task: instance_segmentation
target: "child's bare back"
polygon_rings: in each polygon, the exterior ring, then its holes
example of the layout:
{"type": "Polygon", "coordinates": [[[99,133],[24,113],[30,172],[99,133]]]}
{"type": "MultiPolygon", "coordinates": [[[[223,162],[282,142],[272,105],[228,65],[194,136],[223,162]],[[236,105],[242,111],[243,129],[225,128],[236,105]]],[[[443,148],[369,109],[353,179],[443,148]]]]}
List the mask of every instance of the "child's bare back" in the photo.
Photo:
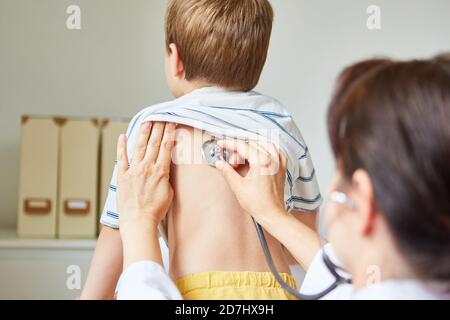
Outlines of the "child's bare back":
{"type": "MultiPolygon", "coordinates": [[[[209,135],[191,127],[178,126],[178,137],[175,152],[176,162],[185,164],[173,165],[171,173],[171,181],[175,194],[173,206],[167,217],[170,259],[170,275],[175,281],[193,273],[216,271],[242,271],[269,272],[251,217],[243,211],[220,172],[206,164],[192,163],[191,159],[202,159],[201,152],[202,143],[212,139],[209,135]]],[[[289,268],[281,246],[276,240],[267,235],[274,260],[280,272],[289,273],[289,268]]],[[[244,174],[248,167],[242,166],[238,169],[244,174]]]]}

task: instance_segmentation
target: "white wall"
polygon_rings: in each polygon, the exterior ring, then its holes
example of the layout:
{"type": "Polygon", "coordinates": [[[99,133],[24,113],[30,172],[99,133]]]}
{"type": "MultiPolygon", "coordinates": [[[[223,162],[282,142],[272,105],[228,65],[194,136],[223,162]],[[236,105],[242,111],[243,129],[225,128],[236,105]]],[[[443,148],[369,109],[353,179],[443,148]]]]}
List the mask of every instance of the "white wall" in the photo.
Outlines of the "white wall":
{"type": "Polygon", "coordinates": [[[164,17],[166,0],[95,0],[0,0],[0,126],[1,130],[0,139],[0,228],[15,227],[18,196],[18,171],[20,132],[20,118],[22,114],[89,116],[131,116],[147,105],[171,98],[164,82],[163,60],[164,56],[164,17]],[[66,8],[72,4],[77,4],[81,7],[82,29],[78,31],[69,31],[66,27],[66,8]]]}
{"type": "MultiPolygon", "coordinates": [[[[88,116],[131,116],[143,107],[170,98],[163,76],[164,33],[163,22],[166,0],[95,0],[0,0],[0,227],[15,227],[16,220],[20,125],[20,114],[32,114],[88,116]],[[65,28],[66,9],[69,4],[78,4],[82,10],[82,31],[70,31],[65,28]]],[[[427,57],[443,50],[450,50],[450,1],[446,0],[272,0],[276,14],[276,19],[269,58],[262,78],[257,90],[276,97],[286,104],[295,116],[310,147],[317,169],[321,187],[325,189],[334,167],[327,140],[325,121],[326,110],[335,77],[344,66],[355,61],[375,55],[386,55],[398,58],[427,57]],[[382,31],[369,31],[366,27],[366,8],[371,4],[378,4],[382,10],[382,31]]]]}
{"type": "Polygon", "coordinates": [[[378,55],[402,58],[428,57],[442,51],[450,51],[450,1],[446,0],[341,0],[337,1],[323,0],[272,0],[276,14],[276,19],[268,63],[258,89],[276,97],[286,104],[295,116],[310,148],[317,169],[321,190],[325,191],[334,169],[333,159],[328,141],[326,123],[326,112],[334,81],[343,67],[357,61],[378,55]],[[369,31],[366,26],[367,15],[366,10],[370,4],[380,5],[382,12],[382,29],[378,31],[369,31]]]}

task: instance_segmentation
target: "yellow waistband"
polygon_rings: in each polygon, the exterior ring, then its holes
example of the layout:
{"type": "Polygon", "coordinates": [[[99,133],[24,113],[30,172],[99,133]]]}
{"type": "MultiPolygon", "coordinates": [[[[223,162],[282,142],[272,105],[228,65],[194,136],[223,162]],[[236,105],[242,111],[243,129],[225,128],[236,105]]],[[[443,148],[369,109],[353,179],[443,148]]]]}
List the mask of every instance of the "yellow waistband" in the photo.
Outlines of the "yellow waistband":
{"type": "MultiPolygon", "coordinates": [[[[176,281],[176,285],[185,299],[192,300],[203,299],[258,300],[269,300],[273,299],[278,300],[293,299],[280,285],[272,274],[267,272],[207,272],[203,273],[199,273],[188,276],[176,281]]],[[[280,274],[283,280],[294,289],[298,289],[294,278],[288,274],[280,274]]]]}

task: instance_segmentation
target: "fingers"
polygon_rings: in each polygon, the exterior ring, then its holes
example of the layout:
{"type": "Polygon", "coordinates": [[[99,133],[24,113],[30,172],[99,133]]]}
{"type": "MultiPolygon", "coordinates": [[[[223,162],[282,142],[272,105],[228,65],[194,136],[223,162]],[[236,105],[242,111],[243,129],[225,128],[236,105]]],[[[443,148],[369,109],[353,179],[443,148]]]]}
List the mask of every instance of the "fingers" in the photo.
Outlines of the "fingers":
{"type": "Polygon", "coordinates": [[[264,175],[277,175],[280,171],[285,171],[288,161],[284,153],[280,150],[271,142],[263,140],[247,142],[236,140],[224,140],[222,141],[218,141],[219,146],[232,152],[233,154],[230,160],[229,164],[235,168],[237,167],[235,163],[236,157],[246,159],[248,161],[253,172],[264,175]]]}
{"type": "Polygon", "coordinates": [[[276,175],[280,173],[285,173],[287,166],[287,159],[284,153],[280,149],[276,147],[276,145],[268,141],[262,140],[258,142],[259,147],[264,149],[270,156],[271,161],[269,165],[265,168],[263,168],[261,173],[265,175],[276,175]]]}
{"type": "MultiPolygon", "coordinates": [[[[154,164],[158,162],[165,169],[170,169],[172,148],[174,147],[174,138],[176,126],[175,124],[167,124],[163,122],[158,122],[153,124],[150,122],[146,122],[141,127],[138,135],[135,149],[132,161],[132,165],[136,165],[141,163],[144,161],[149,164],[154,164]]],[[[125,139],[125,143],[119,139],[118,148],[118,158],[125,155],[127,159],[126,144],[126,137],[125,139]]],[[[121,163],[121,170],[126,171],[128,168],[128,159],[125,164],[121,163]]]]}
{"type": "Polygon", "coordinates": [[[176,125],[172,123],[166,124],[160,148],[158,157],[156,163],[160,165],[162,169],[166,172],[170,171],[170,168],[172,160],[172,153],[175,143],[175,135],[176,125]]]}
{"type": "Polygon", "coordinates": [[[236,169],[240,166],[245,164],[246,163],[246,159],[243,159],[238,153],[234,152],[233,152],[227,160],[228,163],[235,169],[236,169]]]}
{"type": "Polygon", "coordinates": [[[236,153],[242,158],[248,161],[251,167],[254,166],[268,166],[272,162],[271,155],[265,148],[261,147],[258,143],[254,142],[247,142],[240,140],[224,140],[217,143],[223,148],[236,153]]]}
{"type": "Polygon", "coordinates": [[[255,144],[246,142],[241,140],[224,140],[222,141],[218,141],[219,146],[227,150],[232,152],[236,152],[241,158],[248,160],[250,166],[255,165],[266,165],[271,162],[268,154],[259,149],[255,144]]]}
{"type": "Polygon", "coordinates": [[[153,125],[153,128],[150,137],[148,141],[147,148],[145,156],[145,161],[151,163],[155,163],[157,159],[159,154],[162,141],[164,135],[165,129],[166,124],[163,122],[158,122],[153,125]]]}
{"type": "Polygon", "coordinates": [[[132,165],[139,163],[142,161],[146,153],[147,146],[151,132],[152,124],[151,122],[146,122],[142,124],[140,129],[138,135],[132,161],[132,165]]]}
{"type": "Polygon", "coordinates": [[[237,193],[238,191],[239,186],[242,186],[241,181],[243,178],[235,171],[231,165],[224,161],[220,161],[216,163],[216,167],[222,174],[227,182],[234,193],[237,193]]]}
{"type": "Polygon", "coordinates": [[[272,165],[278,166],[280,162],[280,150],[272,143],[266,140],[258,140],[257,144],[259,148],[264,150],[267,153],[271,159],[271,165],[274,166],[272,165]]]}
{"type": "Polygon", "coordinates": [[[119,175],[127,171],[129,166],[127,150],[127,140],[126,135],[123,134],[119,136],[117,147],[117,161],[119,175]]]}
{"type": "Polygon", "coordinates": [[[280,162],[283,169],[286,169],[288,164],[288,159],[286,155],[283,153],[285,152],[279,151],[279,162],[280,162]]]}

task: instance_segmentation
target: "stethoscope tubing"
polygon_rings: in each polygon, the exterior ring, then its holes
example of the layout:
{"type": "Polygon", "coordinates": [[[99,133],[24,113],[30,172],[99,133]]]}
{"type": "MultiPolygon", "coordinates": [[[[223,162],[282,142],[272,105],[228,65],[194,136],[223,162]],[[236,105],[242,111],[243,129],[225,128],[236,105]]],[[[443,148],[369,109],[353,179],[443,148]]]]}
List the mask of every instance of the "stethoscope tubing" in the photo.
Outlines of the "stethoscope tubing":
{"type": "Polygon", "coordinates": [[[323,259],[325,264],[327,268],[330,272],[335,278],[334,283],[324,290],[318,293],[313,295],[309,295],[303,294],[288,285],[281,277],[275,266],[262,226],[256,222],[256,221],[252,216],[252,219],[255,225],[256,231],[262,247],[266,260],[268,266],[274,276],[276,280],[281,286],[285,290],[290,294],[298,299],[303,300],[319,300],[330,293],[334,290],[340,285],[345,284],[351,284],[351,279],[347,279],[341,276],[336,270],[341,269],[335,265],[331,260],[327,254],[323,250],[323,259]]]}

